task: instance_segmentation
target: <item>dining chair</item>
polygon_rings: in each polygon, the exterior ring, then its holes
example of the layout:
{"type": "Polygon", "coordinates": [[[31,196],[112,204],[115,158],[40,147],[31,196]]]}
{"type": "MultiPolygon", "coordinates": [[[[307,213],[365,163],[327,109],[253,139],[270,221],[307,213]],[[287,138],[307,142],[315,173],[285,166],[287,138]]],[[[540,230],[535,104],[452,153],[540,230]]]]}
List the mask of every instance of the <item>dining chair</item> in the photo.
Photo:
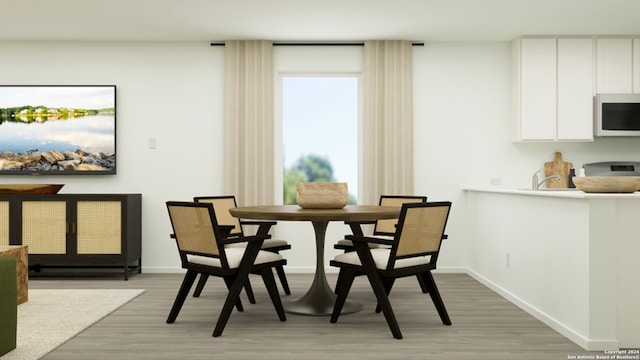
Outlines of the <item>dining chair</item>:
{"type": "Polygon", "coordinates": [[[341,276],[337,286],[337,296],[330,322],[336,323],[355,277],[361,275],[366,275],[378,302],[376,312],[382,311],[394,338],[402,340],[402,335],[389,300],[389,295],[396,279],[409,276],[420,276],[425,285],[443,324],[451,326],[451,322],[431,272],[436,266],[452,202],[431,202],[429,203],[407,203],[402,205],[396,231],[392,240],[384,238],[360,235],[350,235],[346,238],[352,241],[356,251],[336,255],[329,265],[339,268],[341,276]],[[369,247],[370,243],[388,246],[375,248],[369,247]]]}
{"type": "MultiPolygon", "coordinates": [[[[390,206],[399,208],[405,203],[423,203],[427,202],[427,196],[395,195],[381,195],[379,201],[379,206],[390,206]]],[[[398,219],[382,219],[372,222],[360,222],[359,225],[374,224],[373,233],[374,236],[384,236],[392,238],[394,236],[398,219]]],[[[352,241],[345,238],[345,239],[338,240],[334,246],[334,249],[342,250],[345,252],[355,251],[352,241]]],[[[426,293],[426,289],[423,284],[421,278],[418,276],[417,278],[422,290],[426,293]]],[[[375,243],[371,243],[368,245],[372,248],[377,248],[385,245],[375,243]]],[[[337,281],[340,281],[339,276],[337,281]]]]}
{"type": "MultiPolygon", "coordinates": [[[[381,195],[379,201],[379,206],[391,206],[400,208],[405,203],[424,203],[428,200],[426,196],[393,195],[381,195]]],[[[374,236],[387,236],[392,237],[394,236],[398,219],[382,219],[372,222],[360,222],[360,224],[374,224],[373,233],[374,236]]],[[[343,250],[346,252],[355,251],[352,241],[345,238],[345,239],[338,240],[334,246],[335,249],[343,250]]],[[[369,245],[374,248],[381,246],[378,244],[372,244],[369,245]]]]}
{"type": "Polygon", "coordinates": [[[263,241],[269,238],[268,231],[275,222],[262,222],[255,236],[229,236],[232,227],[218,224],[213,204],[207,203],[169,201],[166,204],[171,222],[182,265],[187,271],[168,316],[167,323],[174,323],[198,274],[205,274],[223,278],[228,289],[228,293],[213,332],[214,338],[221,335],[234,307],[239,311],[244,311],[239,295],[247,280],[250,273],[261,275],[279,319],[284,322],[286,318],[273,273],[273,268],[286,264],[286,260],[279,254],[260,250],[263,241]],[[244,243],[244,247],[231,247],[226,245],[244,243]]]}
{"type": "MultiPolygon", "coordinates": [[[[263,223],[262,221],[252,221],[242,220],[231,215],[229,211],[231,209],[237,207],[236,198],[232,195],[226,195],[222,196],[202,196],[194,197],[195,202],[209,203],[213,204],[219,224],[234,226],[229,235],[231,237],[240,237],[244,236],[244,232],[243,227],[250,225],[259,225],[263,223]]],[[[291,245],[286,240],[272,239],[265,239],[261,249],[267,251],[279,254],[283,250],[291,249],[291,245]]],[[[286,295],[290,295],[290,290],[283,266],[276,267],[276,272],[286,295]]],[[[207,281],[208,275],[202,274],[194,291],[193,297],[199,297],[207,281]]],[[[255,304],[255,297],[253,293],[250,281],[247,281],[245,288],[250,303],[255,304]]],[[[246,246],[242,243],[237,243],[228,246],[246,246]]]]}

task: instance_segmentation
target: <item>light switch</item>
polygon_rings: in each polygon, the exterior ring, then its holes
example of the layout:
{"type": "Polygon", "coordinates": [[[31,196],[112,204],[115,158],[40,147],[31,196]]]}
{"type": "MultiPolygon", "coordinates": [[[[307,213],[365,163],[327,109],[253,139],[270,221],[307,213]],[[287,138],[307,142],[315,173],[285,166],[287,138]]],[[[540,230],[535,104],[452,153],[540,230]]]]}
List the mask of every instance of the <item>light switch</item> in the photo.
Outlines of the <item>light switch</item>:
{"type": "Polygon", "coordinates": [[[156,149],[157,143],[157,141],[155,137],[150,137],[148,140],[148,148],[151,149],[156,149]]]}

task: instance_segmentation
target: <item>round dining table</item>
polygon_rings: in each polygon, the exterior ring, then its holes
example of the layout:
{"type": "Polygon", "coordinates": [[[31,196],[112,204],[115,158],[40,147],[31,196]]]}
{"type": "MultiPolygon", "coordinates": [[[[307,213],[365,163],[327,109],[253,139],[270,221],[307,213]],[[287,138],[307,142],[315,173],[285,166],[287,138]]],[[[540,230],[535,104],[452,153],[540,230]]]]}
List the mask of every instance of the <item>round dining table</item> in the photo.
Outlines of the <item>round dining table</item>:
{"type": "MultiPolygon", "coordinates": [[[[229,210],[232,216],[243,219],[265,220],[300,221],[310,221],[314,227],[316,247],[316,266],[314,279],[310,287],[304,295],[297,299],[283,302],[285,309],[288,313],[307,315],[331,315],[336,297],[327,280],[324,265],[324,254],[326,229],[329,221],[342,221],[355,222],[350,224],[351,228],[355,235],[362,235],[362,231],[356,222],[369,222],[381,219],[391,219],[398,218],[400,211],[399,207],[359,205],[349,205],[339,209],[305,209],[295,205],[274,205],[270,206],[250,206],[233,208],[229,210]]],[[[357,312],[362,309],[361,304],[347,300],[343,308],[342,314],[357,312]]]]}

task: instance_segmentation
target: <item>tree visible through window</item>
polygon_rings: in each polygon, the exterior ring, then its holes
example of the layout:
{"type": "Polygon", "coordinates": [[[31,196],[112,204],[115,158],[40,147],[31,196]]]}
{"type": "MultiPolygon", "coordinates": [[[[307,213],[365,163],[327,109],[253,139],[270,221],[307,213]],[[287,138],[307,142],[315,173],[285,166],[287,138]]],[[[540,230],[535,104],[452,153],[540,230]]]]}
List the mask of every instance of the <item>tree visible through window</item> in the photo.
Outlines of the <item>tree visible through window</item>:
{"type": "Polygon", "coordinates": [[[283,115],[284,183],[283,204],[296,204],[296,190],[298,182],[347,182],[350,196],[349,204],[357,203],[358,141],[358,78],[354,76],[286,76],[282,78],[283,100],[283,115]]]}

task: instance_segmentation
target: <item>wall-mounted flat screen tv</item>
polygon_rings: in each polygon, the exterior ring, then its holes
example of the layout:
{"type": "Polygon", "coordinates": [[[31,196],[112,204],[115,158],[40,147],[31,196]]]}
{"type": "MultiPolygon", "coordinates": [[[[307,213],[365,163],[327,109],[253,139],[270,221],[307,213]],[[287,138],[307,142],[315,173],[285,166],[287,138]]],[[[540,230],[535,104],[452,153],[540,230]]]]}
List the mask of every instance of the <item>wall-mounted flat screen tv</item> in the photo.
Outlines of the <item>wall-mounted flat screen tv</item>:
{"type": "Polygon", "coordinates": [[[0,175],[57,175],[100,174],[111,175],[116,173],[116,85],[65,85],[61,86],[47,85],[0,85],[0,175]]]}

